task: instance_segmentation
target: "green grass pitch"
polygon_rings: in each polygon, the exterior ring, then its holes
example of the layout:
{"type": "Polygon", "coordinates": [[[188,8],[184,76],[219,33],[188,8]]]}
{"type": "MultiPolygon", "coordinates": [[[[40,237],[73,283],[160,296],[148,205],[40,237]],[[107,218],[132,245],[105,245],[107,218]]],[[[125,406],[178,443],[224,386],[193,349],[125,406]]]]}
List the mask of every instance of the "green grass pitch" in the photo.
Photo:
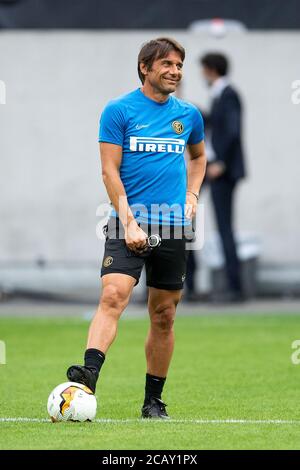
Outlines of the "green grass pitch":
{"type": "Polygon", "coordinates": [[[139,420],[144,388],[145,364],[143,346],[148,324],[148,319],[123,319],[120,323],[118,336],[107,357],[97,389],[98,408],[96,420],[111,419],[111,422],[77,423],[66,423],[6,421],[2,418],[47,418],[46,403],[51,389],[65,380],[65,370],[70,363],[81,362],[89,322],[76,318],[0,319],[0,340],[5,341],[7,350],[7,365],[0,365],[0,449],[300,449],[300,367],[291,363],[292,341],[300,338],[299,315],[252,315],[186,316],[176,318],[176,347],[163,398],[169,405],[167,409],[172,418],[170,422],[145,421],[139,420]],[[242,421],[230,423],[230,419],[242,421]]]}

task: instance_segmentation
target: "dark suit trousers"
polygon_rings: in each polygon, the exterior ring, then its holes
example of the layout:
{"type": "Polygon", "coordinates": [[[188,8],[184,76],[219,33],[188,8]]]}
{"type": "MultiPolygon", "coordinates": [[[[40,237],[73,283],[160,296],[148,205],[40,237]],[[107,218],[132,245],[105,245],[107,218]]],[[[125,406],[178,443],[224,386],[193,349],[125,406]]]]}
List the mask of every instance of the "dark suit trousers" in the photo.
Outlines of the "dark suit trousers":
{"type": "Polygon", "coordinates": [[[197,267],[196,261],[195,254],[194,250],[190,250],[188,253],[187,262],[187,267],[185,283],[186,288],[189,293],[194,293],[195,291],[195,275],[197,267]]]}
{"type": "Polygon", "coordinates": [[[233,199],[236,183],[223,176],[210,182],[212,199],[218,228],[222,243],[225,259],[226,266],[226,271],[229,287],[232,291],[239,292],[242,290],[240,274],[240,264],[237,255],[236,247],[233,232],[233,199]]]}

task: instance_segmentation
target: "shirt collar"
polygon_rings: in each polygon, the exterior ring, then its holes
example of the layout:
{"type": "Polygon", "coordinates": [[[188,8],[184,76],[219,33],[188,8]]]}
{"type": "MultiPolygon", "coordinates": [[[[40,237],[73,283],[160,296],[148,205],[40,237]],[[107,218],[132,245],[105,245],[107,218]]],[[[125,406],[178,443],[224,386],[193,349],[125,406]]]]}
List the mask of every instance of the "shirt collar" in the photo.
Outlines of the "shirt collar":
{"type": "Polygon", "coordinates": [[[227,76],[222,76],[215,80],[211,87],[211,95],[212,99],[219,98],[225,88],[229,85],[229,81],[227,76]]]}

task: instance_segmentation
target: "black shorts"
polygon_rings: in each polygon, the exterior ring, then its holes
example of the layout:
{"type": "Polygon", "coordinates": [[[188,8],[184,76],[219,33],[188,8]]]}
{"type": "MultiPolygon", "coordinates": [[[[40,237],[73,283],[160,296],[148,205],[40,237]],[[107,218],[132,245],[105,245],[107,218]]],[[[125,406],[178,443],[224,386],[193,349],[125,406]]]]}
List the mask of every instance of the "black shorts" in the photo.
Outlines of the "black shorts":
{"type": "Polygon", "coordinates": [[[129,275],[136,279],[137,286],[144,264],[146,269],[146,282],[147,286],[160,289],[173,290],[179,290],[183,288],[186,272],[186,267],[187,255],[186,244],[190,239],[190,235],[187,236],[188,230],[180,228],[181,238],[176,227],[176,236],[171,226],[170,231],[166,239],[163,226],[151,227],[139,225],[148,235],[156,233],[162,237],[161,245],[148,252],[139,255],[130,250],[127,246],[124,239],[124,230],[121,223],[115,217],[111,217],[104,228],[106,237],[105,248],[101,271],[101,277],[106,274],[115,273],[121,273],[129,275]]]}

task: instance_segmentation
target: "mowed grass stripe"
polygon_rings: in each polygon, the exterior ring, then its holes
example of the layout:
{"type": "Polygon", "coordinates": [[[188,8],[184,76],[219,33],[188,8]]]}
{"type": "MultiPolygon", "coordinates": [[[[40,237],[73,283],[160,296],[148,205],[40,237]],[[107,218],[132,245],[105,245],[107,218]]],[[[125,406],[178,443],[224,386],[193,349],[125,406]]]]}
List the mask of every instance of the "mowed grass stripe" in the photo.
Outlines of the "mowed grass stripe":
{"type": "MultiPolygon", "coordinates": [[[[266,424],[291,425],[289,424],[300,425],[300,420],[288,420],[276,419],[264,420],[230,419],[215,419],[211,420],[207,419],[159,419],[155,420],[143,419],[134,419],[130,418],[126,419],[107,419],[97,419],[93,420],[93,423],[104,424],[123,424],[132,423],[147,424],[151,422],[160,423],[171,424],[175,423],[182,424],[244,424],[260,424],[264,425],[266,424]]],[[[13,422],[20,423],[18,422],[31,423],[46,423],[59,425],[61,423],[52,423],[50,419],[21,417],[0,417],[0,422],[4,423],[9,422],[13,422]]]]}

